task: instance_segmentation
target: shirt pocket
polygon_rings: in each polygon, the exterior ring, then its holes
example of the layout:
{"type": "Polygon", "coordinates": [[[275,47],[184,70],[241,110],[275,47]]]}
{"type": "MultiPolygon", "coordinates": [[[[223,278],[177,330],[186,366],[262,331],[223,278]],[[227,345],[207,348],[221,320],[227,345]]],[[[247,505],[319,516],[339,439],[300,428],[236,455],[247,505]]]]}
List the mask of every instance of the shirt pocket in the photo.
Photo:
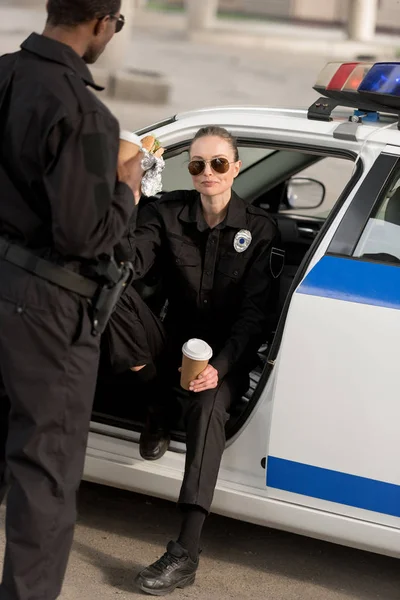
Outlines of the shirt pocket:
{"type": "Polygon", "coordinates": [[[221,275],[228,278],[232,283],[239,282],[243,277],[245,273],[246,269],[247,261],[243,254],[236,253],[230,252],[232,253],[225,253],[219,260],[216,267],[216,271],[221,275]]]}
{"type": "Polygon", "coordinates": [[[181,239],[173,239],[171,244],[171,248],[175,264],[179,267],[196,267],[201,268],[201,257],[199,248],[194,244],[181,239]]]}

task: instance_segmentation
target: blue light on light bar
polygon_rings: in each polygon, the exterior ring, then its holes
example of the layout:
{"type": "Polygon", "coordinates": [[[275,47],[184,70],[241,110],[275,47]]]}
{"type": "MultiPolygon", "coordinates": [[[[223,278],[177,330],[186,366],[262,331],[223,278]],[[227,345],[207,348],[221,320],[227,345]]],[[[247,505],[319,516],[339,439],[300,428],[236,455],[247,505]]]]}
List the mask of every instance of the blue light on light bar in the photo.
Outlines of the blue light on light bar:
{"type": "Polygon", "coordinates": [[[379,94],[383,94],[400,97],[400,63],[396,62],[397,63],[376,63],[371,69],[366,76],[358,89],[359,92],[366,92],[379,94]]]}

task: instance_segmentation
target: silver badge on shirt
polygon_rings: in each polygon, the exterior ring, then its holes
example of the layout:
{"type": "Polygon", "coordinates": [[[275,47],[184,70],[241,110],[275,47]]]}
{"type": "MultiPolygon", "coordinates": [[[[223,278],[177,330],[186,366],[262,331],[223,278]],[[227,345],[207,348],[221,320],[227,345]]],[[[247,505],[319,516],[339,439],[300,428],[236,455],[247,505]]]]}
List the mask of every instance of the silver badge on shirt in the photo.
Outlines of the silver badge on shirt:
{"type": "Polygon", "coordinates": [[[234,241],[234,248],[236,252],[241,253],[247,250],[249,247],[252,241],[252,235],[250,231],[248,230],[240,230],[236,235],[234,241]]]}

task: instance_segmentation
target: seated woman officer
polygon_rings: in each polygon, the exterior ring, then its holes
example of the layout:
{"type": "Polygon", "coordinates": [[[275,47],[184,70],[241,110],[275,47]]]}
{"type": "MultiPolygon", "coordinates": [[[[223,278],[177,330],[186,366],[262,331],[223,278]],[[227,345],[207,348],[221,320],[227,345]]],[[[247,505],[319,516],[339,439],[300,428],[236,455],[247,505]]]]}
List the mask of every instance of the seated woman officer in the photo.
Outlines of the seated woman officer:
{"type": "Polygon", "coordinates": [[[177,542],[170,542],[165,555],[138,576],[138,584],[143,591],[156,595],[165,594],[193,583],[199,560],[199,544],[202,527],[211,505],[225,443],[225,427],[231,405],[247,391],[251,366],[263,336],[271,287],[275,276],[272,272],[271,251],[277,240],[278,231],[266,212],[246,203],[232,191],[232,185],[241,168],[236,140],[223,128],[207,127],[198,131],[191,145],[189,168],[195,190],[168,193],[158,200],[150,201],[140,209],[135,229],[130,231],[127,238],[127,247],[132,257],[138,279],[143,277],[156,262],[160,264],[169,303],[167,315],[162,324],[131,287],[122,298],[108,328],[105,340],[114,370],[121,372],[130,369],[136,372],[134,376],[145,382],[153,405],[153,418],[149,419],[141,438],[141,456],[152,461],[161,457],[168,448],[169,439],[167,423],[159,424],[160,415],[168,416],[168,409],[160,410],[160,401],[166,403],[167,390],[178,384],[183,344],[191,338],[199,338],[211,344],[214,354],[209,366],[191,385],[184,404],[187,443],[186,466],[179,502],[183,510],[183,525],[177,542]]]}

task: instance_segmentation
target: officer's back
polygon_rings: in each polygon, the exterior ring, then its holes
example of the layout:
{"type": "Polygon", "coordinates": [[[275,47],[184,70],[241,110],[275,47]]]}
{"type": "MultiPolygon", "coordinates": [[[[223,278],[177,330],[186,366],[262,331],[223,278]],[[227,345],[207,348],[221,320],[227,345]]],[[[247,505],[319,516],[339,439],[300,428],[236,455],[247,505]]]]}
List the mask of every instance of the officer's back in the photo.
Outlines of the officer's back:
{"type": "Polygon", "coordinates": [[[99,361],[99,336],[126,280],[130,265],[114,260],[113,251],[125,232],[139,198],[142,173],[140,156],[123,165],[118,164],[119,123],[86,86],[96,88],[87,65],[95,61],[112,37],[124,24],[119,0],[47,0],[48,20],[43,35],[32,34],[23,44],[20,52],[0,58],[0,503],[9,487],[7,507],[7,535],[3,577],[0,586],[0,600],[56,599],[60,593],[72,541],[76,510],[76,492],[81,479],[99,361]]]}
{"type": "MultiPolygon", "coordinates": [[[[7,234],[22,241],[31,248],[51,248],[63,255],[89,258],[111,251],[123,232],[125,219],[118,222],[107,232],[96,226],[107,214],[114,191],[116,158],[118,150],[118,123],[108,110],[86,86],[98,89],[88,69],[78,55],[68,46],[43,36],[32,34],[22,45],[20,52],[2,57],[0,63],[0,113],[1,151],[0,186],[4,200],[0,205],[0,234],[7,234]],[[6,201],[5,190],[15,189],[12,202],[6,201]],[[21,210],[25,215],[21,221],[21,210]]],[[[121,208],[128,215],[132,208],[132,194],[121,188],[121,208]]]]}

